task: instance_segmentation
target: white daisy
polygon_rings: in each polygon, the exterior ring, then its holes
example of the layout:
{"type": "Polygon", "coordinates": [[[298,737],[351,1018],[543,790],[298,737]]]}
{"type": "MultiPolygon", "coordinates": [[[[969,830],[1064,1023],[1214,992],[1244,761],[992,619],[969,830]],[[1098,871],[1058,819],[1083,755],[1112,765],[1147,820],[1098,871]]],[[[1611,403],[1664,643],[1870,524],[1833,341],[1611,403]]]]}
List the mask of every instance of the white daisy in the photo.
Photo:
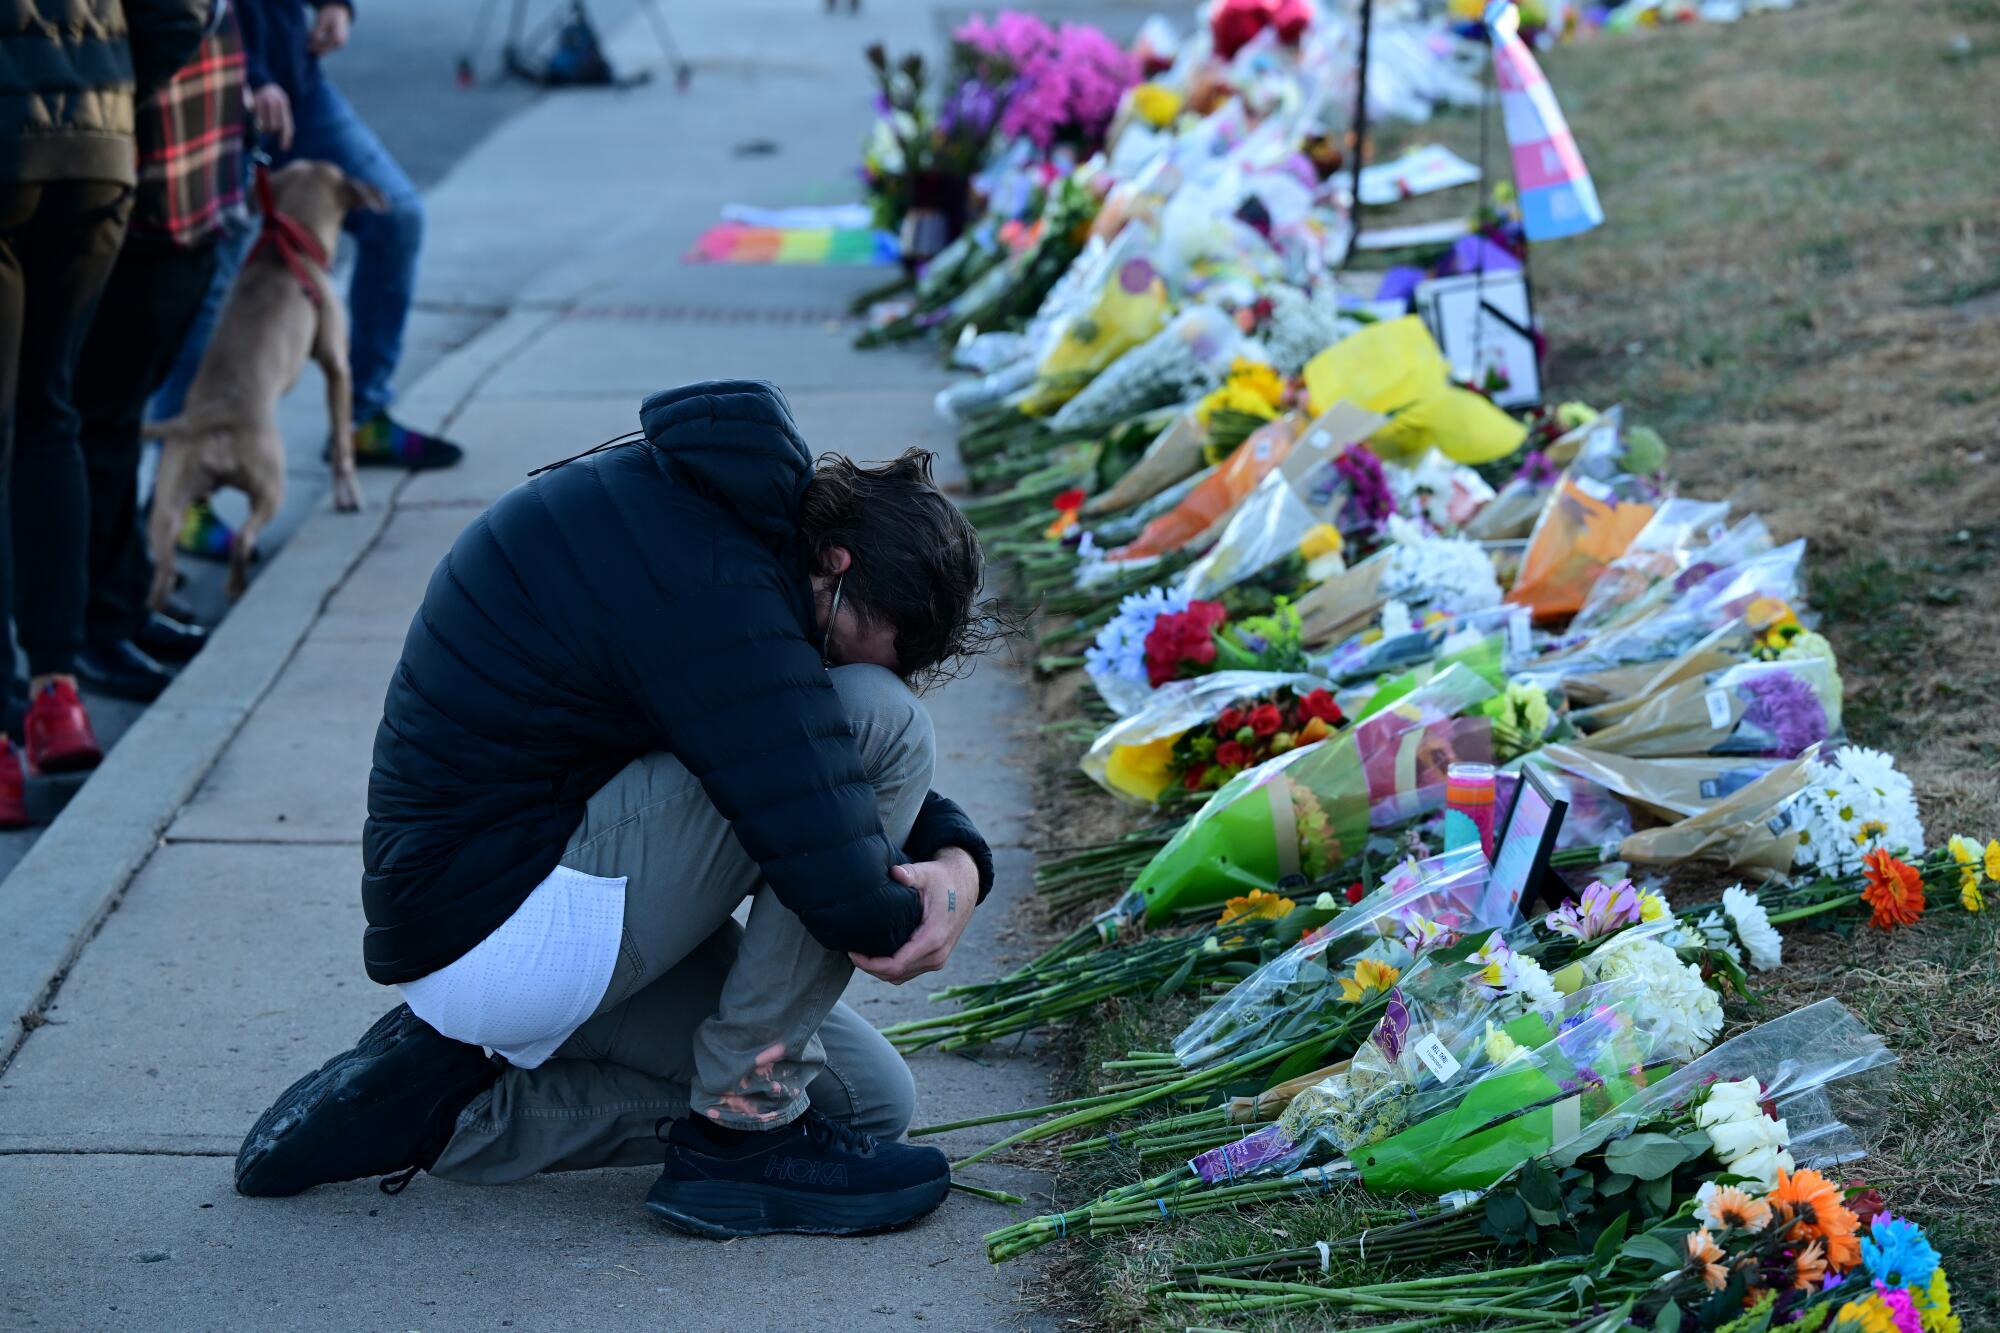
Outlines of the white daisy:
{"type": "Polygon", "coordinates": [[[1725,890],[1723,896],[1724,911],[1749,957],[1753,967],[1760,971],[1769,971],[1781,965],[1783,940],[1781,935],[1771,923],[1766,909],[1754,894],[1737,885],[1725,890]]]}

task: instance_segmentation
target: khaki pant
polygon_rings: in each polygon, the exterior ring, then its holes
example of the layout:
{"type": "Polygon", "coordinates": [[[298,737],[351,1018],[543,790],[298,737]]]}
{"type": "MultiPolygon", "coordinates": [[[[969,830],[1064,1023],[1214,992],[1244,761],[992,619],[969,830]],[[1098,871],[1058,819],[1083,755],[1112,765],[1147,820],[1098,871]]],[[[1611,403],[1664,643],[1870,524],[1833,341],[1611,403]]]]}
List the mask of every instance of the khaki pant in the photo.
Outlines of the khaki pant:
{"type": "MultiPolygon", "coordinates": [[[[655,754],[633,762],[591,799],[561,863],[589,875],[627,878],[623,939],[609,988],[592,1017],[540,1068],[510,1068],[467,1107],[431,1174],[468,1183],[503,1183],[541,1172],[656,1163],[662,1159],[654,1124],[692,1111],[746,1129],[784,1123],[811,1106],[867,1132],[893,1138],[908,1126],[915,1095],[909,1069],[888,1042],[839,998],[853,970],[847,957],[821,947],[777,899],[692,775],[671,755],[655,754]],[[746,897],[752,900],[747,926],[739,927],[730,916],[746,897]]],[[[891,844],[906,841],[930,784],[936,749],[930,719],[904,684],[883,668],[858,665],[833,669],[891,844]]]]}

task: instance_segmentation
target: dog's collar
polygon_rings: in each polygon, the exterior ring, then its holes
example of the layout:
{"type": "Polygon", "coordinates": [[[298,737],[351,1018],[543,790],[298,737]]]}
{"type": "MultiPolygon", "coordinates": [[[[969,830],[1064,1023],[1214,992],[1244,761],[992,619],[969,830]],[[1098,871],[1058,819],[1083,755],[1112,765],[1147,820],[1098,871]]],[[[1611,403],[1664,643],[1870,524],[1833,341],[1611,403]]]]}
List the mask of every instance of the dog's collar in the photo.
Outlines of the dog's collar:
{"type": "Polygon", "coordinates": [[[262,218],[262,231],[251,257],[273,253],[298,282],[316,308],[321,301],[321,289],[313,270],[327,271],[330,259],[318,238],[294,218],[279,211],[276,206],[267,168],[260,163],[255,172],[254,187],[262,218]]]}

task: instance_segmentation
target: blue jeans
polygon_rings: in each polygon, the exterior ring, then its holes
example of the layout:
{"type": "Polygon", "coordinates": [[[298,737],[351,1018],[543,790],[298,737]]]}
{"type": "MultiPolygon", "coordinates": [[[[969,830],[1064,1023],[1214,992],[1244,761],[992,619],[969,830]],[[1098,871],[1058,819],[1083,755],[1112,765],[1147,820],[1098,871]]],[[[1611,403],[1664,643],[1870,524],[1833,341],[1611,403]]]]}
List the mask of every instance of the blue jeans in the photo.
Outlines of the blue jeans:
{"type": "MultiPolygon", "coordinates": [[[[353,211],[343,225],[356,243],[357,254],[348,296],[355,424],[386,410],[393,397],[392,381],[400,360],[407,322],[414,297],[416,270],[425,225],[422,198],[397,162],[335,87],[324,78],[293,103],[295,138],[291,149],[277,160],[317,159],[331,162],[355,179],[374,185],[389,202],[388,212],[353,211]]],[[[168,380],[154,400],[153,417],[177,415],[227,293],[257,233],[254,225],[247,234],[224,241],[214,285],[168,380]]]]}

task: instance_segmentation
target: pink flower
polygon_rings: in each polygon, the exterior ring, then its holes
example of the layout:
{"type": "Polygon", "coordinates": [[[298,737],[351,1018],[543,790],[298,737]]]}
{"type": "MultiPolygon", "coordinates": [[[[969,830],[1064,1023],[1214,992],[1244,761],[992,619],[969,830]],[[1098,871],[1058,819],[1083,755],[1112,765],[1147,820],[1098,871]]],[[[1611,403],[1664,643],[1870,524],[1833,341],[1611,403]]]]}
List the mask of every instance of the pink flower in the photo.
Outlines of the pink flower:
{"type": "Polygon", "coordinates": [[[1580,905],[1568,900],[1545,918],[1544,926],[1551,931],[1582,942],[1592,941],[1641,920],[1641,898],[1628,878],[1612,887],[1596,880],[1586,888],[1580,905]]]}

